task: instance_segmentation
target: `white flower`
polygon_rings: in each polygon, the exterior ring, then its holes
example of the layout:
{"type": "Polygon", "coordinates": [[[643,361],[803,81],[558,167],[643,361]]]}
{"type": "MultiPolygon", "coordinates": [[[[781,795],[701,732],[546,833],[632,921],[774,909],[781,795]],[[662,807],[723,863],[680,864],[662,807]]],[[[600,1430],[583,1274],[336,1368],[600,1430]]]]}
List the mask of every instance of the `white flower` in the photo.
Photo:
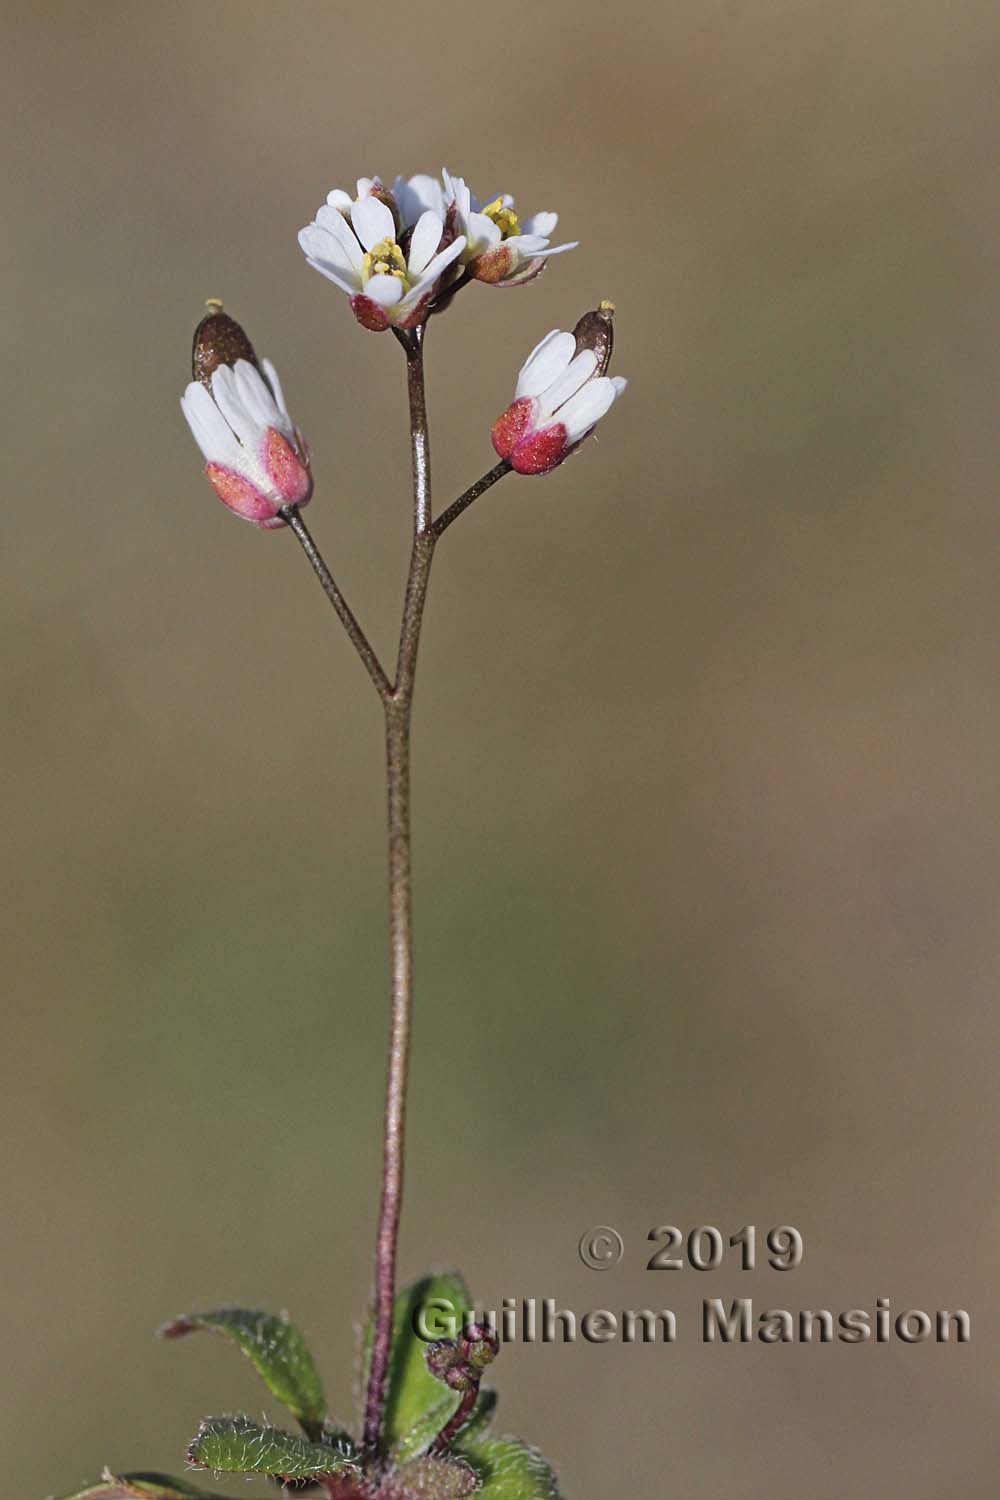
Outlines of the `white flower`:
{"type": "Polygon", "coordinates": [[[265,358],[260,369],[242,357],[234,365],[221,364],[211,373],[210,385],[199,379],[187,385],[180,404],[194,437],[207,461],[206,473],[221,500],[238,515],[268,530],[285,525],[278,512],[286,505],[305,506],[313,493],[307,445],[291,420],[274,366],[265,358]]]}
{"type": "Polygon", "coordinates": [[[482,207],[461,178],[453,177],[445,170],[443,174],[445,206],[452,214],[456,232],[466,239],[461,261],[470,267],[475,278],[493,285],[521,284],[539,273],[547,257],[575,248],[578,241],[551,247],[550,240],[558,221],[558,214],[551,212],[542,212],[521,222],[514,210],[514,199],[508,195],[500,195],[482,207]]]}
{"type": "Polygon", "coordinates": [[[429,210],[435,212],[444,222],[448,206],[441,180],[426,174],[419,174],[407,179],[397,176],[393,186],[393,196],[399,208],[403,228],[414,225],[422,213],[429,210]]]}
{"type": "Polygon", "coordinates": [[[310,264],[347,293],[359,322],[373,331],[382,331],[392,325],[406,329],[424,320],[435,286],[446,269],[461,255],[466,243],[460,236],[441,248],[445,230],[443,214],[429,207],[417,213],[405,254],[396,237],[403,232],[386,200],[389,196],[378,179],[360,179],[355,200],[339,189],[332,192],[312,223],[300,231],[299,242],[310,264]]]}
{"type": "MultiPolygon", "coordinates": [[[[601,350],[581,344],[588,321],[582,318],[575,333],[553,330],[532,350],[519,373],[514,400],[493,426],[492,439],[495,450],[518,473],[529,475],[545,474],[562,462],[587,436],[627,386],[623,377],[608,377],[603,373],[610,355],[610,338],[601,350]]],[[[595,316],[588,315],[590,329],[594,327],[595,316]]],[[[610,311],[603,319],[610,327],[610,311]]]]}

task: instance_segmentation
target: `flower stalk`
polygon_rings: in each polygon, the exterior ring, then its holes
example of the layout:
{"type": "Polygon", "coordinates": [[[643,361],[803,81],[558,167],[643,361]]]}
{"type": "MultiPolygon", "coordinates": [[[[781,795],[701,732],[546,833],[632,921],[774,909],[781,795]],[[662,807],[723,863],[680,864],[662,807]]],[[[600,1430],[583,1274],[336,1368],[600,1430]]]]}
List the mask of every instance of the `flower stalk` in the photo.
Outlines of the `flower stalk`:
{"type": "Polygon", "coordinates": [[[436,539],[433,529],[429,438],[424,377],[423,326],[400,338],[406,353],[410,421],[413,500],[413,540],[400,633],[395,682],[385,706],[387,801],[388,805],[391,1008],[389,1056],[383,1136],[383,1176],[376,1246],[374,1326],[370,1371],[366,1396],[363,1443],[367,1453],[377,1457],[381,1445],[391,1351],[398,1237],[403,1194],[406,1104],[413,998],[411,833],[410,810],[410,746],[413,696],[422,623],[436,539]]]}
{"type": "MultiPolygon", "coordinates": [[[[508,194],[480,206],[461,179],[443,172],[441,181],[425,176],[397,178],[391,191],[377,178],[359,178],[356,197],[335,188],[299,237],[309,263],[347,294],[358,323],[373,332],[391,331],[405,353],[412,477],[412,541],[394,674],[391,680],[300,515],[314,493],[309,447],[290,415],[274,365],[258,358],[244,331],[213,301],[195,333],[191,379],[181,405],[206,462],[205,472],[224,505],[262,530],[291,529],[372,682],[384,710],[389,882],[390,1019],[370,1352],[360,1443],[345,1433],[337,1446],[328,1443],[325,1405],[292,1329],[252,1310],[223,1310],[186,1326],[225,1326],[253,1358],[287,1365],[276,1376],[298,1413],[309,1443],[238,1418],[212,1419],[188,1455],[197,1466],[246,1473],[248,1442],[256,1443],[251,1470],[289,1481],[317,1477],[333,1500],[362,1495],[380,1500],[407,1500],[418,1495],[465,1496],[479,1482],[462,1457],[483,1371],[498,1351],[495,1333],[477,1324],[449,1351],[441,1343],[427,1364],[462,1400],[423,1453],[402,1464],[389,1387],[395,1337],[409,1339],[409,1330],[393,1331],[398,1241],[403,1196],[407,1093],[413,1010],[412,840],[410,779],[412,710],[423,621],[436,543],[457,518],[506,474],[545,475],[578,450],[625,388],[624,380],[606,375],[613,345],[611,303],[584,315],[571,333],[554,329],[534,348],[519,373],[513,400],[493,425],[492,440],[499,461],[434,518],[423,347],[428,321],[471,283],[512,288],[536,277],[549,258],[575,247],[549,242],[558,217],[549,211],[521,221],[508,194]]],[[[541,1464],[517,1443],[508,1455],[518,1464],[541,1464]]]]}

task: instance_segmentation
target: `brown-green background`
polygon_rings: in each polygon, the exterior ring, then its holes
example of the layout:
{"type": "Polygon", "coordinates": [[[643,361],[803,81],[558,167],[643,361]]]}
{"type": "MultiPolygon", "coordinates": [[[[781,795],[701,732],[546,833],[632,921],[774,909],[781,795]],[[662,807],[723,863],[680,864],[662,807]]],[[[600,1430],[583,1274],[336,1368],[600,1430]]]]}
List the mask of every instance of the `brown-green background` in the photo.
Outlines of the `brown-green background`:
{"type": "Polygon", "coordinates": [[[294,237],[332,185],[445,165],[533,210],[552,206],[581,247],[522,292],[471,291],[430,331],[429,390],[441,504],[490,464],[488,430],[531,343],[607,295],[618,303],[619,366],[631,388],[586,454],[546,481],[509,479],[448,535],[434,581],[417,702],[415,813],[419,984],[403,1270],[458,1262],[482,1300],[548,1294],[574,1309],[674,1306],[682,1329],[675,1348],[509,1347],[496,1370],[504,1426],[545,1446],[572,1497],[984,1500],[996,1494],[1000,805],[1000,573],[996,5],[919,0],[371,5],[95,1],[5,6],[3,621],[6,1016],[3,1051],[1,1442],[11,1500],[65,1490],[109,1464],[176,1469],[200,1413],[264,1404],[249,1367],[215,1340],[168,1348],[150,1337],[165,1316],[230,1300],[291,1309],[315,1342],[336,1410],[350,1411],[353,1326],[369,1295],[386,1020],[382,775],[377,704],[291,538],[240,525],[212,498],[176,405],[203,297],[220,295],[277,364],[315,455],[314,529],[381,650],[391,650],[408,542],[407,444],[400,350],[357,328],[340,293],[305,266],[294,237]],[[704,1348],[697,1306],[711,1294],[791,1307],[968,1307],[972,1345],[704,1348]],[[807,1260],[794,1274],[648,1274],[649,1227],[798,1224],[807,1260]],[[626,1263],[600,1276],[577,1261],[578,1236],[595,1222],[620,1228],[626,1263]]]}

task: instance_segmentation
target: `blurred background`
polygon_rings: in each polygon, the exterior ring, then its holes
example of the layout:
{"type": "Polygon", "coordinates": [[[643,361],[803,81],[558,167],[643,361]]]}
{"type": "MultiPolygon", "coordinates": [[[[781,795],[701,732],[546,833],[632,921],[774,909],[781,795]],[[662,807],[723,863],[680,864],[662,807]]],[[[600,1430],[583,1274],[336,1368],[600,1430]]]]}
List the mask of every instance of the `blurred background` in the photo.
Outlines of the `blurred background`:
{"type": "Polygon", "coordinates": [[[277,367],[314,452],[317,494],[308,520],[379,649],[393,649],[409,542],[407,436],[401,351],[357,327],[341,294],[306,266],[294,238],[329,190],[368,172],[461,171],[482,196],[510,190],[525,213],[554,207],[578,249],[521,292],[472,287],[429,332],[428,379],[439,508],[493,462],[488,433],[533,342],[608,296],[618,304],[616,365],[631,387],[584,456],[544,481],[508,478],[450,531],[435,566],[414,727],[418,1001],[402,1270],[460,1264],[482,1305],[536,1295],[576,1310],[673,1307],[681,1329],[675,1347],[508,1347],[496,1369],[503,1427],[542,1445],[571,1496],[992,1498],[996,1491],[1000,802],[1000,568],[996,5],[925,0],[681,0],[402,7],[95,1],[7,7],[3,75],[7,248],[3,637],[6,1016],[2,1054],[2,1443],[19,1498],[69,1490],[107,1464],[178,1471],[200,1414],[264,1405],[251,1368],[220,1341],[153,1342],[165,1317],[230,1301],[290,1309],[316,1346],[335,1410],[351,1416],[354,1327],[369,1297],[387,1020],[381,735],[377,702],[291,536],[242,526],[213,498],[177,406],[204,297],[220,297],[277,367]],[[968,1308],[970,1346],[704,1347],[700,1301],[752,1295],[756,1307],[968,1308]],[[797,1272],[648,1273],[651,1227],[796,1224],[807,1249],[797,1272]],[[603,1275],[584,1268],[575,1247],[592,1224],[618,1227],[626,1260],[603,1275]]]}

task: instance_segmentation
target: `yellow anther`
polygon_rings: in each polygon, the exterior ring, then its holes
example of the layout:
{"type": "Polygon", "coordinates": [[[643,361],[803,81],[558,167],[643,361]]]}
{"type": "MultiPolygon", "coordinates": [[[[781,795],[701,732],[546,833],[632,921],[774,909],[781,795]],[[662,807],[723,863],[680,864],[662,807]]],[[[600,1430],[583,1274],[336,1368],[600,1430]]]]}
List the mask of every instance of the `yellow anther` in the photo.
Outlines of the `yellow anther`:
{"type": "Polygon", "coordinates": [[[521,230],[518,217],[512,207],[504,207],[503,198],[499,197],[483,209],[483,214],[498,226],[504,239],[520,234],[521,230]]]}
{"type": "Polygon", "coordinates": [[[406,263],[402,251],[395,241],[383,240],[372,247],[371,251],[367,252],[363,258],[362,269],[362,279],[365,284],[374,275],[390,275],[396,277],[407,285],[406,263]]]}

